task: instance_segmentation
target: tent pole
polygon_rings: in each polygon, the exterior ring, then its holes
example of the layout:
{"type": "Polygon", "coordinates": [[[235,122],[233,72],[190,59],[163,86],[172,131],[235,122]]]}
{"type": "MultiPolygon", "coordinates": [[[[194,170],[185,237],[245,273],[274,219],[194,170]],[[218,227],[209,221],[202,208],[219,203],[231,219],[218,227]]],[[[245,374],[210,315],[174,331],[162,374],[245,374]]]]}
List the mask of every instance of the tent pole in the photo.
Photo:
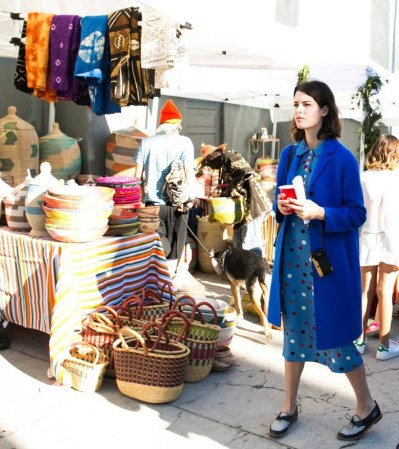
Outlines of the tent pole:
{"type": "Polygon", "coordinates": [[[51,133],[53,129],[53,125],[55,121],[55,105],[52,101],[50,104],[49,102],[49,109],[48,128],[48,132],[51,133]]]}
{"type": "MultiPolygon", "coordinates": [[[[272,134],[274,137],[275,139],[277,136],[277,119],[276,108],[274,108],[274,117],[272,134]]],[[[275,148],[276,142],[274,141],[272,142],[271,159],[274,160],[275,158],[275,148]]]]}

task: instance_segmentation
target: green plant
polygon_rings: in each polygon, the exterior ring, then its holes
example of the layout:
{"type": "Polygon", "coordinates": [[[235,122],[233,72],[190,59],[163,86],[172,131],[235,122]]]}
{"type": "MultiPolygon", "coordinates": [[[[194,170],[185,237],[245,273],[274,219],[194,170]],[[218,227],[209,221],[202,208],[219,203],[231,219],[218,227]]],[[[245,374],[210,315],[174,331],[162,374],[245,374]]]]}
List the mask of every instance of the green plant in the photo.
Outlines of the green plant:
{"type": "Polygon", "coordinates": [[[298,72],[297,77],[297,84],[301,84],[300,83],[308,80],[310,75],[310,69],[308,65],[304,65],[298,72]]]}
{"type": "Polygon", "coordinates": [[[357,106],[362,108],[364,115],[364,117],[359,129],[359,134],[364,136],[364,153],[367,154],[376,140],[380,135],[380,127],[385,125],[381,122],[382,116],[380,109],[380,102],[378,98],[378,95],[384,82],[379,75],[370,68],[366,68],[367,80],[358,89],[356,93],[351,97],[357,101],[357,106]]]}

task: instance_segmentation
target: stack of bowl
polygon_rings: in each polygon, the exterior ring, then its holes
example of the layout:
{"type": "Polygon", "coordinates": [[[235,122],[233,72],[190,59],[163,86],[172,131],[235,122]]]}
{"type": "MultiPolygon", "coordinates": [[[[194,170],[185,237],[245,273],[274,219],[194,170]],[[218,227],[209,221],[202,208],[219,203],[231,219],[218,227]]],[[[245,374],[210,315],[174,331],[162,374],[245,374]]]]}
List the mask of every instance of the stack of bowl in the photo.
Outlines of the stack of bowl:
{"type": "Polygon", "coordinates": [[[113,200],[114,190],[110,188],[93,186],[65,185],[50,188],[42,195],[45,202],[42,206],[46,216],[45,221],[45,228],[52,238],[58,241],[67,242],[85,242],[95,240],[103,236],[108,228],[108,217],[111,215],[114,204],[113,200]]]}
{"type": "Polygon", "coordinates": [[[113,199],[116,206],[127,209],[133,209],[137,208],[141,200],[141,183],[140,179],[136,177],[118,176],[108,176],[104,177],[96,178],[96,185],[111,188],[115,190],[115,193],[113,199]]]}
{"type": "Polygon", "coordinates": [[[136,212],[122,209],[115,205],[108,220],[109,227],[105,235],[110,236],[127,236],[136,234],[138,232],[139,224],[139,220],[136,212]]]}
{"type": "Polygon", "coordinates": [[[159,210],[160,206],[155,205],[151,206],[140,207],[136,209],[139,221],[139,231],[145,233],[156,232],[159,226],[159,210]]]}

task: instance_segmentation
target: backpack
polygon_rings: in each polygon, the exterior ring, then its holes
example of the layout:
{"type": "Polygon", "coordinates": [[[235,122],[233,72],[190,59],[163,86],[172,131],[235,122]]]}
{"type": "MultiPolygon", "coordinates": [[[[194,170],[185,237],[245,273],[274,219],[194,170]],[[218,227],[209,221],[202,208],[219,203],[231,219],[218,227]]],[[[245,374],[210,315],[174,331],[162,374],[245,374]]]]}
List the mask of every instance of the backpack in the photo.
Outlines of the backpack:
{"type": "Polygon", "coordinates": [[[189,194],[186,176],[184,168],[183,161],[176,159],[171,163],[170,170],[165,179],[165,183],[163,188],[163,192],[167,195],[170,205],[174,206],[185,203],[189,198],[189,194]]]}

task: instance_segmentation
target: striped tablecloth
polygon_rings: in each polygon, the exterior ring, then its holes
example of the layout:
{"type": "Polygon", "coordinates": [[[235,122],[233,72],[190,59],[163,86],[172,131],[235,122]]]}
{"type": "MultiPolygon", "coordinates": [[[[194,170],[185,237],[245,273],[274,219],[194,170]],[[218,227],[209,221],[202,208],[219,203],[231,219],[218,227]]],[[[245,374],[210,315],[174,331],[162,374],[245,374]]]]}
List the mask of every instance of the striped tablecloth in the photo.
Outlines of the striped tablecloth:
{"type": "Polygon", "coordinates": [[[157,233],[135,235],[126,237],[105,237],[92,242],[82,243],[61,243],[45,237],[31,237],[27,234],[14,232],[0,227],[0,315],[11,322],[50,334],[50,357],[52,373],[62,383],[63,377],[61,363],[66,356],[71,342],[79,339],[82,319],[100,305],[109,305],[118,304],[129,297],[132,292],[144,287],[160,292],[165,283],[171,283],[161,242],[157,233]]]}

